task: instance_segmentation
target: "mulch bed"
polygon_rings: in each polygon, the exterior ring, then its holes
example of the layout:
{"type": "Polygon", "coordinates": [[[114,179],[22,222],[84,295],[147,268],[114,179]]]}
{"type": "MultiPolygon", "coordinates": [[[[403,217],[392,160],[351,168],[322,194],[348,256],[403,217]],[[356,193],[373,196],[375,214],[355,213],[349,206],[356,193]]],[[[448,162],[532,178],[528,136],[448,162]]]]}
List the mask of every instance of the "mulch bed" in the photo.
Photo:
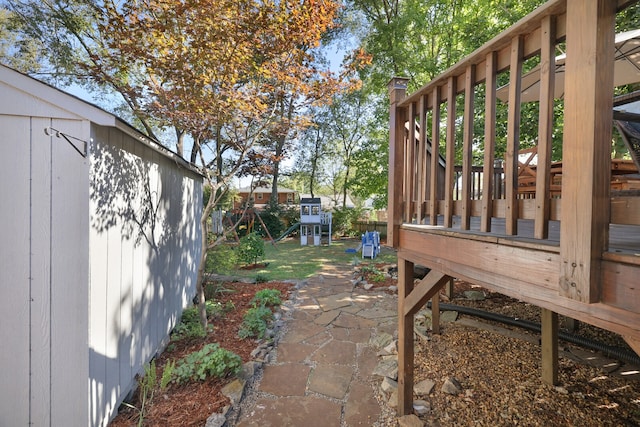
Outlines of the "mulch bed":
{"type": "MultiPolygon", "coordinates": [[[[156,361],[159,379],[166,363],[171,360],[175,361],[191,353],[199,350],[208,343],[217,343],[222,347],[239,355],[244,363],[251,360],[250,354],[257,346],[256,339],[239,339],[238,332],[245,312],[251,307],[250,303],[256,292],[265,289],[277,289],[281,291],[283,301],[287,300],[293,285],[289,283],[277,282],[250,284],[233,282],[223,284],[227,291],[221,292],[216,300],[224,306],[228,301],[232,302],[235,308],[220,318],[210,319],[213,329],[204,339],[185,339],[173,341],[156,361]]],[[[221,379],[210,378],[205,381],[180,385],[172,384],[164,391],[156,390],[152,403],[147,403],[144,416],[144,426],[202,426],[213,412],[219,412],[231,402],[221,393],[221,389],[232,380],[231,378],[221,379]]],[[[109,425],[115,427],[136,426],[138,422],[138,411],[122,405],[118,415],[109,425]]],[[[140,406],[138,393],[131,404],[136,407],[140,406]]]]}

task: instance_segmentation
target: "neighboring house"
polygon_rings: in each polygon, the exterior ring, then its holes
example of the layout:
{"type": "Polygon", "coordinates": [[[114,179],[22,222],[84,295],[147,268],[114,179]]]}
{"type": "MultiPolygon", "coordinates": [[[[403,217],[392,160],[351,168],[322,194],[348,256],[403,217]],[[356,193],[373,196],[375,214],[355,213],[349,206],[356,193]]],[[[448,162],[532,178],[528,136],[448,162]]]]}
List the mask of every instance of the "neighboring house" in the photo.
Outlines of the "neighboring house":
{"type": "Polygon", "coordinates": [[[135,375],[143,371],[143,366],[167,343],[168,335],[195,294],[201,232],[198,219],[202,211],[202,176],[182,159],[107,112],[9,68],[0,65],[0,156],[5,164],[0,170],[0,308],[3,318],[0,328],[0,426],[37,425],[76,425],[105,426],[115,414],[120,403],[135,384],[135,375]]]}
{"type": "MultiPolygon", "coordinates": [[[[272,191],[272,187],[268,186],[255,187],[252,192],[250,187],[240,188],[238,191],[239,200],[234,201],[234,209],[242,208],[248,205],[259,209],[263,209],[268,205],[271,198],[272,191]]],[[[292,205],[297,204],[299,199],[298,194],[295,190],[279,187],[278,188],[278,205],[292,205]]]]}

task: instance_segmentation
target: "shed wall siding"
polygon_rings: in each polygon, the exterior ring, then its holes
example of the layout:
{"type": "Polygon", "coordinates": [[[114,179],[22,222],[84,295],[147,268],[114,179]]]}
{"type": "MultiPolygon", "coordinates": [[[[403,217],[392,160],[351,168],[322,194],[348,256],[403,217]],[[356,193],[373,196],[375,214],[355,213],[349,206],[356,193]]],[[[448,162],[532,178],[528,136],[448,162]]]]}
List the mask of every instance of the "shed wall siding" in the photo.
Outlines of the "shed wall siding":
{"type": "Polygon", "coordinates": [[[44,129],[51,126],[67,134],[83,139],[88,139],[88,123],[78,120],[63,120],[13,115],[5,104],[0,109],[0,155],[6,162],[0,173],[0,199],[3,205],[0,211],[0,237],[2,241],[0,259],[2,282],[0,289],[0,310],[9,322],[3,322],[0,333],[3,346],[0,352],[0,384],[6,385],[0,389],[0,425],[61,425],[76,419],[87,419],[87,406],[68,404],[86,400],[86,378],[88,374],[87,319],[88,234],[88,162],[61,138],[45,135],[44,129]]]}
{"type": "Polygon", "coordinates": [[[187,306],[196,292],[197,263],[200,255],[200,233],[199,222],[202,206],[202,182],[200,178],[116,129],[95,126],[91,151],[90,239],[91,243],[90,293],[90,425],[106,425],[133,384],[135,376],[166,342],[168,334],[178,321],[183,308],[187,306]]]}

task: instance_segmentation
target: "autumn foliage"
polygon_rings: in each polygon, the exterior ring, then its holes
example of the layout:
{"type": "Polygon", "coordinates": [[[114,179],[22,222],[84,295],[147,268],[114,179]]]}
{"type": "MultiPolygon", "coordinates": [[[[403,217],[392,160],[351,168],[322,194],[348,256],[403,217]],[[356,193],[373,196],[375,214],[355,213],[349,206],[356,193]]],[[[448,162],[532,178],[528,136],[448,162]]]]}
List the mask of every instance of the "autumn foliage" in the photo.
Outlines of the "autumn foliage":
{"type": "MultiPolygon", "coordinates": [[[[310,48],[318,47],[322,34],[334,25],[338,4],[332,1],[315,0],[299,1],[212,0],[142,0],[120,4],[106,0],[104,18],[100,23],[100,31],[111,54],[111,74],[123,79],[120,83],[139,101],[142,112],[200,139],[212,138],[215,126],[241,120],[244,124],[257,119],[263,124],[270,113],[267,98],[284,83],[301,96],[321,99],[326,91],[331,91],[335,84],[330,75],[321,73],[314,65],[310,48]]],[[[106,69],[100,64],[93,72],[102,73],[106,69]]]]}

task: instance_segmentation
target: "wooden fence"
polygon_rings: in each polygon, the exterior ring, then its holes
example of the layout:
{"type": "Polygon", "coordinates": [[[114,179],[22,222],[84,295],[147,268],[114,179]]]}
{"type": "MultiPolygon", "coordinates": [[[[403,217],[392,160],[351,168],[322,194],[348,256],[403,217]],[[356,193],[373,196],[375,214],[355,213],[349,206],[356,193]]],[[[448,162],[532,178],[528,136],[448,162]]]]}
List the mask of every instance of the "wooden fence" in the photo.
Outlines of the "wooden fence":
{"type": "Polygon", "coordinates": [[[357,221],[352,223],[352,229],[357,231],[361,233],[368,231],[378,231],[382,237],[386,237],[387,233],[387,222],[375,221],[357,221]]]}

